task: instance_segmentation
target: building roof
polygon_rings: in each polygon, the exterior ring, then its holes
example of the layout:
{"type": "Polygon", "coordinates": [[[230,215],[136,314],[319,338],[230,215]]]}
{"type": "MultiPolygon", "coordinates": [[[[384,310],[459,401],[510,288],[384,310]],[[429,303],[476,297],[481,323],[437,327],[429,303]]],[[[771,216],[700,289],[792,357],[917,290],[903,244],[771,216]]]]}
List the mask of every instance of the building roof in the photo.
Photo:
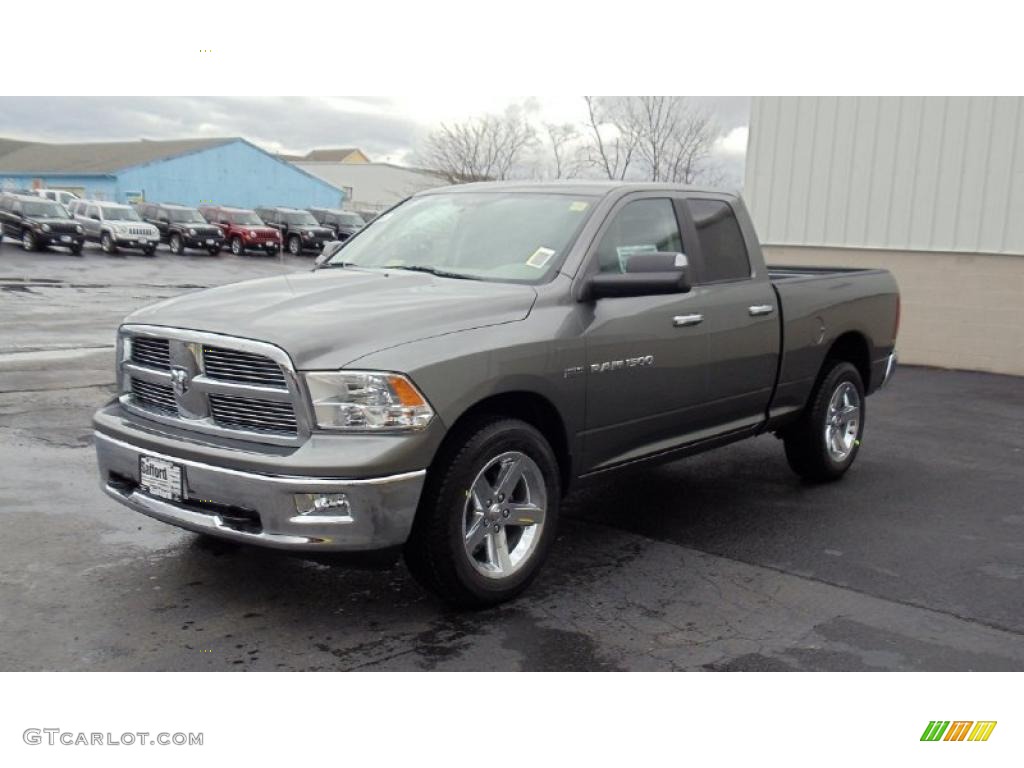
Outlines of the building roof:
{"type": "Polygon", "coordinates": [[[22,141],[0,138],[0,173],[32,173],[105,174],[242,140],[236,137],[158,141],[145,140],[122,142],[73,143],[64,144],[22,141]]]}
{"type": "Polygon", "coordinates": [[[304,159],[310,161],[319,161],[342,162],[348,159],[354,159],[352,156],[357,154],[363,158],[364,163],[367,158],[361,150],[357,148],[331,148],[327,149],[314,149],[307,153],[304,159]]]}

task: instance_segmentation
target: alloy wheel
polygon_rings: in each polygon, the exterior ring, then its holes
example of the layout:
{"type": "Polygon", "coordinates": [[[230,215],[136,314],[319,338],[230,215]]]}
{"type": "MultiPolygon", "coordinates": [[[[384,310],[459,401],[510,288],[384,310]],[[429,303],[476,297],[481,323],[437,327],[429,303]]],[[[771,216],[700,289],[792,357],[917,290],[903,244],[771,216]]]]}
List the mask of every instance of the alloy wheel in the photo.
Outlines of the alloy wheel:
{"type": "Polygon", "coordinates": [[[842,381],[836,388],[830,399],[827,411],[824,437],[829,456],[835,461],[841,463],[847,459],[855,446],[859,434],[861,406],[860,396],[855,386],[850,381],[842,381]]]}

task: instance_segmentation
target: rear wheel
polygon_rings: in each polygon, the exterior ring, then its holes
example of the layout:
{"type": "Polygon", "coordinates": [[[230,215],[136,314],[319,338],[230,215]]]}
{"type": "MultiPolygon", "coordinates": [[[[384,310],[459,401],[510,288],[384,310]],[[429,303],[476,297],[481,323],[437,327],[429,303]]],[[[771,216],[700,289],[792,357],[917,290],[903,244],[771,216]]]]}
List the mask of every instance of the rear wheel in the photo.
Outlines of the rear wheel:
{"type": "Polygon", "coordinates": [[[553,451],[541,433],[527,423],[514,419],[495,417],[474,423],[444,450],[431,470],[404,555],[416,580],[447,602],[457,606],[478,608],[506,601],[521,593],[537,575],[554,539],[560,498],[559,470],[553,451]]]}
{"type": "Polygon", "coordinates": [[[865,400],[863,383],[857,368],[847,361],[829,360],[825,364],[825,369],[799,421],[789,427],[783,435],[787,459],[792,469],[803,478],[813,482],[825,482],[838,479],[850,468],[859,450],[865,422],[865,400]]]}

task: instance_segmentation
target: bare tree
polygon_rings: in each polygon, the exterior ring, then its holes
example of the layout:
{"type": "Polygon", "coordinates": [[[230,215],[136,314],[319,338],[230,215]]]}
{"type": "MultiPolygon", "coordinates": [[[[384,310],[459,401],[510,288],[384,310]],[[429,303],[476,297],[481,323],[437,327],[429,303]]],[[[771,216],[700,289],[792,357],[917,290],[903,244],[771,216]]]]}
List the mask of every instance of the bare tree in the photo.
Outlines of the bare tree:
{"type": "Polygon", "coordinates": [[[636,134],[628,130],[628,126],[621,116],[622,99],[585,96],[588,112],[588,120],[587,127],[591,143],[589,148],[588,159],[608,180],[624,179],[629,169],[636,146],[636,134]]]}
{"type": "Polygon", "coordinates": [[[710,165],[709,158],[719,132],[709,113],[692,105],[685,97],[653,96],[586,98],[591,136],[591,155],[595,164],[610,179],[622,179],[627,175],[648,180],[690,184],[721,179],[721,174],[710,165]]]}
{"type": "Polygon", "coordinates": [[[547,136],[547,140],[551,155],[551,169],[553,179],[574,178],[580,170],[579,153],[573,151],[573,145],[581,137],[577,127],[569,123],[560,125],[548,123],[544,125],[547,136]]]}
{"type": "Polygon", "coordinates": [[[522,159],[524,154],[536,141],[536,131],[517,109],[511,108],[503,115],[488,115],[453,124],[443,124],[426,139],[423,154],[425,168],[437,173],[453,184],[487,180],[501,180],[510,178],[522,159]]]}

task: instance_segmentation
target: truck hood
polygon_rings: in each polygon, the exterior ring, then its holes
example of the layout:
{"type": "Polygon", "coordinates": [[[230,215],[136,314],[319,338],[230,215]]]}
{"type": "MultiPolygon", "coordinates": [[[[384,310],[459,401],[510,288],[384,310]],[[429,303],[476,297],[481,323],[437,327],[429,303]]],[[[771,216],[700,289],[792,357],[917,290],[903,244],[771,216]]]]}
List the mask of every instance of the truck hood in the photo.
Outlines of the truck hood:
{"type": "Polygon", "coordinates": [[[248,281],[190,293],[140,309],[130,315],[124,322],[166,326],[223,334],[270,342],[287,351],[298,370],[337,369],[364,355],[401,344],[460,331],[526,319],[537,295],[532,286],[446,278],[412,272],[334,268],[248,281]]]}

